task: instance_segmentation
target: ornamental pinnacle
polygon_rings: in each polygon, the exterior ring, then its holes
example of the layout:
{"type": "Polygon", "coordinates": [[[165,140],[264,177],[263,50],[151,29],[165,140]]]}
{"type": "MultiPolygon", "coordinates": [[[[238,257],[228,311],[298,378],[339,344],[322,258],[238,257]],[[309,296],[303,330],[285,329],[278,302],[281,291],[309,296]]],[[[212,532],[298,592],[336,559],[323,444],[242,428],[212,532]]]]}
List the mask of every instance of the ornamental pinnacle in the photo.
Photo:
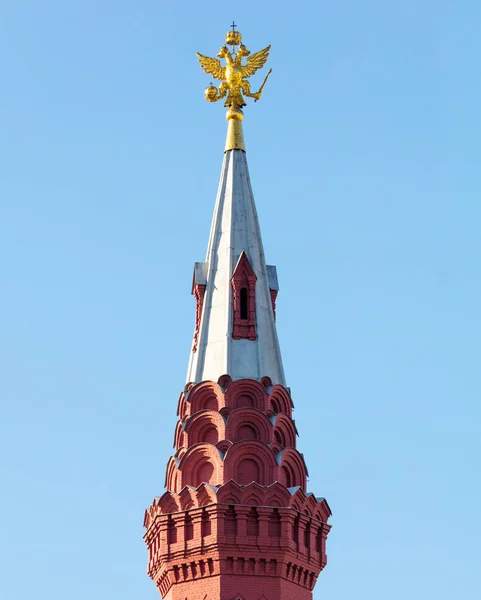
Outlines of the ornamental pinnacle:
{"type": "Polygon", "coordinates": [[[218,88],[211,84],[205,91],[205,97],[210,103],[226,98],[224,106],[229,107],[226,117],[229,122],[229,126],[225,150],[236,149],[245,150],[241,123],[243,116],[242,108],[247,105],[244,96],[253,98],[256,103],[261,97],[263,90],[272,70],[271,68],[266,76],[262,85],[256,93],[251,93],[251,86],[248,80],[256,71],[264,66],[269,56],[270,45],[258,52],[252,55],[242,42],[242,36],[240,32],[235,30],[234,23],[232,30],[228,31],[225,37],[226,43],[232,47],[232,51],[228,50],[227,45],[222,46],[216,58],[207,57],[199,53],[197,55],[201,66],[204,71],[222,82],[218,88]],[[221,63],[220,58],[225,59],[225,67],[221,63]],[[242,61],[246,56],[246,62],[243,66],[242,61]],[[239,46],[238,51],[234,50],[239,46]]]}
{"type": "Polygon", "coordinates": [[[205,91],[206,99],[211,102],[215,102],[227,96],[224,106],[241,109],[246,103],[242,93],[246,96],[259,100],[266,82],[272,70],[269,71],[261,87],[257,93],[252,94],[249,79],[256,71],[264,66],[269,55],[270,45],[258,52],[252,55],[245,45],[241,43],[242,37],[239,31],[233,29],[225,34],[226,43],[232,46],[231,52],[226,45],[222,46],[216,57],[225,58],[226,64],[224,68],[218,58],[212,58],[196,53],[203,71],[222,81],[218,89],[211,84],[205,91]],[[243,57],[247,57],[246,64],[242,65],[243,57]],[[234,50],[239,44],[239,50],[234,50]]]}

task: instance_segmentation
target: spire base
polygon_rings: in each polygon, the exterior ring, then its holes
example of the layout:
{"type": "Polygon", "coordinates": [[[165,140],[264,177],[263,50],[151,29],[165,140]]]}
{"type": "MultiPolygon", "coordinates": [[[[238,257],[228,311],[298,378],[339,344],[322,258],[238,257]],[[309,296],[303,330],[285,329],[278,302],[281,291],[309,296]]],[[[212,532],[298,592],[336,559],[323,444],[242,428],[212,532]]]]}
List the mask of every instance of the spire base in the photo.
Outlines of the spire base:
{"type": "Polygon", "coordinates": [[[226,118],[228,121],[228,127],[225,148],[225,152],[229,150],[238,149],[245,152],[245,147],[242,124],[242,121],[244,117],[242,109],[238,107],[230,107],[226,114],[226,118]]]}

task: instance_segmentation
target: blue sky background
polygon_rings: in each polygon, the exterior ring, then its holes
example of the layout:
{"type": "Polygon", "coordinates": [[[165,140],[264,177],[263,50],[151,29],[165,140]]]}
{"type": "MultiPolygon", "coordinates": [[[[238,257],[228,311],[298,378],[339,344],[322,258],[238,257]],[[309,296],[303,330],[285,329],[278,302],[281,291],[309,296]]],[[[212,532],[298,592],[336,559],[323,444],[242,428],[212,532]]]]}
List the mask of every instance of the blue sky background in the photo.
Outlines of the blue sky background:
{"type": "Polygon", "coordinates": [[[269,263],[277,265],[281,287],[278,302],[278,325],[286,372],[296,406],[295,417],[310,474],[309,489],[327,498],[334,512],[328,546],[329,564],[318,581],[314,600],[480,598],[481,459],[480,101],[481,5],[478,1],[417,0],[314,2],[243,2],[236,8],[224,2],[5,0],[0,4],[0,250],[1,254],[0,337],[0,599],[5,600],[121,600],[158,598],[147,575],[142,523],[144,509],[163,491],[165,465],[171,452],[177,399],[184,383],[194,321],[194,301],[190,294],[193,263],[204,258],[221,163],[226,125],[222,106],[205,103],[202,92],[210,80],[197,65],[195,52],[216,53],[233,17],[252,51],[271,43],[272,75],[261,101],[246,108],[245,131],[249,164],[269,263]]]}

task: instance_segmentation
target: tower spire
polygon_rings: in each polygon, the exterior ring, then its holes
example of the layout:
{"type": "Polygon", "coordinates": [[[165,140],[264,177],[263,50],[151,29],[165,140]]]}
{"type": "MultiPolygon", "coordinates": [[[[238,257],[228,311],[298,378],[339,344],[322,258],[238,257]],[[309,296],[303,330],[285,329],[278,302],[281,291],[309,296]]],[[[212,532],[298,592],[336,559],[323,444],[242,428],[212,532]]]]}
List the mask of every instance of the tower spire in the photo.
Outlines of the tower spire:
{"type": "Polygon", "coordinates": [[[245,378],[260,380],[266,375],[276,384],[286,385],[275,321],[275,304],[278,288],[276,268],[266,264],[259,223],[250,180],[245,152],[237,148],[225,152],[205,262],[194,265],[193,293],[197,300],[196,323],[187,381],[195,383],[206,380],[217,381],[220,376],[228,373],[234,380],[245,378]]]}
{"type": "Polygon", "coordinates": [[[205,262],[195,263],[192,291],[196,299],[196,322],[186,384],[178,404],[178,421],[174,435],[174,454],[167,463],[164,495],[155,499],[145,514],[145,540],[149,549],[148,572],[164,598],[171,600],[291,600],[310,600],[317,577],[326,564],[326,539],[331,526],[326,523],[331,513],[327,501],[306,491],[307,467],[296,446],[297,433],[292,416],[293,403],[285,379],[275,321],[278,288],[276,268],[266,264],[242,134],[244,95],[259,100],[267,77],[257,94],[251,94],[247,78],[266,62],[270,46],[252,56],[241,42],[241,33],[233,28],[226,36],[226,43],[240,48],[232,55],[224,45],[218,55],[226,58],[226,68],[218,60],[198,55],[202,68],[222,81],[219,90],[211,85],[205,92],[211,102],[226,97],[228,129],[224,158],[205,262]]]}
{"type": "Polygon", "coordinates": [[[251,94],[248,78],[267,62],[270,46],[252,55],[242,43],[242,34],[233,27],[226,35],[226,43],[239,48],[236,53],[230,53],[224,45],[217,56],[226,58],[226,66],[222,67],[220,61],[198,54],[201,67],[211,75],[223,80],[218,91],[211,83],[205,93],[206,99],[213,102],[225,97],[228,126],[224,158],[205,263],[195,263],[193,293],[197,299],[196,326],[187,380],[195,383],[208,379],[215,381],[226,372],[234,379],[250,378],[260,381],[266,375],[276,384],[286,385],[275,324],[275,301],[278,290],[276,267],[266,265],[259,224],[247,164],[242,126],[244,116],[242,108],[247,104],[242,94],[259,101],[270,71],[258,93],[251,94]],[[246,65],[242,65],[242,57],[248,57],[246,65]]]}

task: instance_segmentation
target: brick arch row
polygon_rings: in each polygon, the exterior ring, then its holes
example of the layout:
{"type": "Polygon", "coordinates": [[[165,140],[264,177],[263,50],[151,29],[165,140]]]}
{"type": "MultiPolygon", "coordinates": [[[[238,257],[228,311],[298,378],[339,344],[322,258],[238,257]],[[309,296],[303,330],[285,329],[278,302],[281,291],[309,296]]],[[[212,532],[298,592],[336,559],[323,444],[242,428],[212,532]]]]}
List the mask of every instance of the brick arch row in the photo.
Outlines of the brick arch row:
{"type": "Polygon", "coordinates": [[[305,490],[307,473],[302,455],[294,448],[288,448],[276,454],[266,443],[250,439],[246,439],[231,444],[224,453],[212,443],[201,442],[195,444],[187,449],[182,449],[168,461],[166,476],[166,488],[173,492],[180,492],[185,486],[198,487],[202,482],[218,486],[230,480],[234,481],[241,485],[246,485],[255,482],[262,486],[268,486],[277,481],[287,488],[299,487],[305,490]]]}
{"type": "Polygon", "coordinates": [[[296,442],[296,435],[295,428],[291,420],[284,414],[275,416],[270,419],[260,410],[253,408],[240,408],[232,411],[225,417],[220,413],[211,409],[202,410],[183,421],[178,421],[174,435],[174,447],[178,450],[182,448],[187,448],[198,443],[205,442],[215,445],[224,440],[234,443],[246,439],[255,440],[270,444],[276,441],[281,448],[295,446],[296,442]]]}
{"type": "Polygon", "coordinates": [[[271,445],[276,452],[283,448],[296,446],[296,432],[294,424],[289,414],[292,405],[288,391],[281,386],[272,386],[270,396],[262,384],[252,380],[240,380],[230,384],[226,392],[216,383],[207,381],[194,386],[189,384],[179,398],[178,411],[179,420],[174,431],[174,447],[178,451],[182,448],[188,448],[194,444],[204,442],[217,444],[223,441],[236,442],[245,439],[255,439],[271,445]]]}
{"type": "Polygon", "coordinates": [[[325,499],[316,497],[312,494],[306,494],[300,487],[293,494],[277,481],[269,486],[262,486],[255,482],[242,486],[232,480],[217,488],[205,483],[200,484],[197,488],[185,487],[179,493],[168,491],[154,500],[149,508],[145,511],[144,522],[144,527],[149,528],[156,516],[170,514],[194,508],[199,508],[213,504],[235,504],[254,506],[268,506],[280,508],[291,508],[320,522],[326,523],[332,513],[325,499]]]}
{"type": "MultiPolygon", "coordinates": [[[[194,385],[188,384],[185,391],[181,394],[178,402],[177,413],[178,417],[182,421],[199,411],[209,409],[219,411],[225,408],[232,410],[239,408],[256,408],[264,412],[268,411],[272,414],[284,413],[291,417],[293,405],[290,395],[287,389],[280,385],[276,385],[269,388],[270,392],[260,382],[244,379],[233,382],[229,382],[227,387],[222,387],[218,383],[207,381],[194,385]]],[[[220,381],[226,382],[220,377],[220,381]]]]}

